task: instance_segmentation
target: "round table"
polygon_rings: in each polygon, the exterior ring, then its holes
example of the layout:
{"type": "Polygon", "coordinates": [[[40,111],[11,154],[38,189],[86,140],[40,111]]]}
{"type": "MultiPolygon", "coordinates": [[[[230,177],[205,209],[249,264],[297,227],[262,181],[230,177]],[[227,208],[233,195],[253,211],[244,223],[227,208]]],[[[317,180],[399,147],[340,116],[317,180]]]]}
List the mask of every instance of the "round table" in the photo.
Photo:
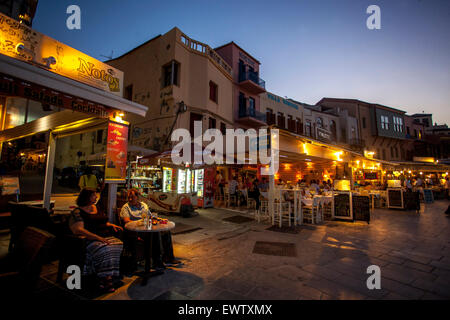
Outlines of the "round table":
{"type": "Polygon", "coordinates": [[[152,272],[150,271],[151,261],[152,235],[157,232],[169,231],[175,227],[175,223],[171,221],[168,221],[167,224],[162,224],[152,225],[152,229],[147,229],[142,222],[142,220],[138,220],[136,221],[131,221],[125,224],[125,229],[136,232],[144,239],[144,247],[145,265],[143,274],[141,275],[143,279],[143,285],[147,284],[147,279],[152,276],[162,274],[164,271],[156,271],[152,272]]]}

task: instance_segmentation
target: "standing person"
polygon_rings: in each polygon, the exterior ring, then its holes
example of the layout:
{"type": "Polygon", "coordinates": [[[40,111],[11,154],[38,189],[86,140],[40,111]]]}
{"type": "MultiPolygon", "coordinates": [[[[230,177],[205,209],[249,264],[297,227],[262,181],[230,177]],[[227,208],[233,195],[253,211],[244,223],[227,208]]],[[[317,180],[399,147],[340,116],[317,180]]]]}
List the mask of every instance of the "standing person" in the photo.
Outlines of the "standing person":
{"type": "Polygon", "coordinates": [[[100,289],[110,292],[114,292],[113,282],[113,278],[120,276],[119,268],[120,266],[120,259],[123,247],[123,243],[118,239],[110,235],[110,227],[116,232],[123,229],[119,226],[109,223],[106,216],[98,212],[95,205],[97,198],[95,191],[87,189],[82,189],[76,201],[77,207],[72,211],[68,221],[70,229],[73,234],[86,237],[87,241],[85,262],[83,274],[94,274],[98,277],[100,289]]]}
{"type": "Polygon", "coordinates": [[[450,178],[448,177],[446,177],[445,187],[447,200],[450,200],[450,178]]]}
{"type": "Polygon", "coordinates": [[[81,190],[85,189],[86,188],[96,191],[98,187],[98,181],[96,176],[92,173],[92,169],[89,167],[87,167],[84,173],[80,178],[78,184],[81,190]]]}
{"type": "Polygon", "coordinates": [[[219,201],[217,202],[221,202],[220,198],[221,199],[224,199],[224,184],[223,177],[219,170],[216,171],[215,182],[216,190],[216,194],[219,195],[218,199],[219,201]]]}
{"type": "Polygon", "coordinates": [[[237,193],[238,182],[236,181],[237,177],[238,176],[233,176],[232,180],[229,181],[228,187],[229,195],[230,197],[235,196],[237,200],[235,201],[238,202],[238,199],[239,201],[237,193]]]}
{"type": "Polygon", "coordinates": [[[249,197],[254,199],[256,203],[256,210],[259,210],[260,206],[260,193],[258,184],[258,179],[255,178],[255,179],[252,184],[250,190],[248,191],[249,197]]]}

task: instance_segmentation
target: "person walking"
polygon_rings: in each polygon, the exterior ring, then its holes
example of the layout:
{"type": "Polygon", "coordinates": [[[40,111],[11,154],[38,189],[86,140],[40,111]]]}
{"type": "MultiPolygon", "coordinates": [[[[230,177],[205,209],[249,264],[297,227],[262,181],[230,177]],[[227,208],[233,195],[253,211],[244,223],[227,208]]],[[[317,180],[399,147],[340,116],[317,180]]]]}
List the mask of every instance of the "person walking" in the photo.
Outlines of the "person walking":
{"type": "Polygon", "coordinates": [[[97,191],[98,185],[98,181],[96,176],[92,173],[92,169],[89,167],[87,167],[84,173],[80,178],[78,184],[80,188],[80,190],[87,189],[94,190],[92,191],[97,191]]]}

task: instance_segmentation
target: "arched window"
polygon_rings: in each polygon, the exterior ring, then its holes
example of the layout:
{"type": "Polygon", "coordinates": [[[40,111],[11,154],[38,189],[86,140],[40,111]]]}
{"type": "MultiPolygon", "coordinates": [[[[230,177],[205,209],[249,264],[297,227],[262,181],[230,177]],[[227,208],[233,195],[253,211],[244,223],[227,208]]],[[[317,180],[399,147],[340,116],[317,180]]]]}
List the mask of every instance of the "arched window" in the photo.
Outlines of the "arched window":
{"type": "Polygon", "coordinates": [[[316,124],[318,128],[323,128],[323,122],[322,118],[318,117],[316,121],[316,124]]]}

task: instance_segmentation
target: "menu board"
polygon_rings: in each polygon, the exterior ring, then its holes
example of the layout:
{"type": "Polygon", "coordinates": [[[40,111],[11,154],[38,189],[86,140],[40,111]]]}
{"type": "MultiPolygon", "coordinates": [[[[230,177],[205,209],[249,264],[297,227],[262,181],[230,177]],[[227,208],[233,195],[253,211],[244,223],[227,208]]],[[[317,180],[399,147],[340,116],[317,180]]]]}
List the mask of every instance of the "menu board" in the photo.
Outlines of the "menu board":
{"type": "Polygon", "coordinates": [[[427,203],[432,203],[434,202],[434,198],[433,194],[432,189],[425,189],[423,190],[424,192],[424,202],[427,203]]]}
{"type": "Polygon", "coordinates": [[[403,193],[402,189],[388,189],[388,208],[398,208],[402,209],[404,208],[403,203],[403,193]]]}
{"type": "Polygon", "coordinates": [[[20,192],[19,182],[19,178],[16,176],[0,176],[0,190],[1,195],[12,195],[17,194],[17,196],[20,192]]]}
{"type": "Polygon", "coordinates": [[[404,206],[406,210],[420,210],[420,192],[418,191],[414,192],[410,191],[407,191],[403,193],[404,199],[404,206]]]}
{"type": "Polygon", "coordinates": [[[365,172],[364,175],[364,179],[367,180],[374,180],[378,179],[378,174],[375,172],[365,172]]]}
{"type": "Polygon", "coordinates": [[[334,203],[335,209],[334,216],[337,218],[351,218],[350,194],[351,193],[341,193],[343,194],[338,194],[334,196],[334,203]]]}
{"type": "Polygon", "coordinates": [[[370,220],[370,200],[368,196],[355,196],[355,194],[352,198],[353,208],[354,220],[366,221],[369,222],[370,220]]]}

